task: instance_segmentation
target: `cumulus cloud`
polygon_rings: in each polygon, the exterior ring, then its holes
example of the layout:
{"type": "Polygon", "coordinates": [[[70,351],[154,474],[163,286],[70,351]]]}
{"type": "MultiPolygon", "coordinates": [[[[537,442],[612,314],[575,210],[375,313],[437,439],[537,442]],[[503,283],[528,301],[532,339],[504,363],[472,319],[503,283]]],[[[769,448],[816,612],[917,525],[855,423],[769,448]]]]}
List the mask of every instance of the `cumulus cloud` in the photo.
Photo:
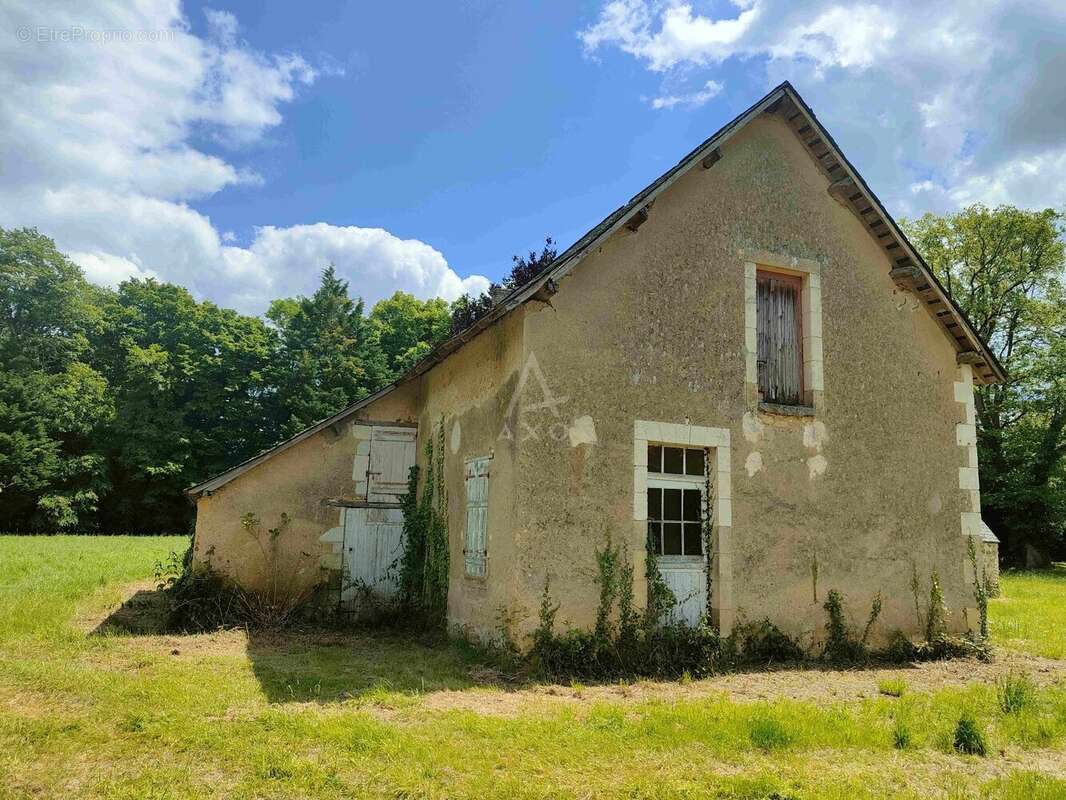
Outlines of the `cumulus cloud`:
{"type": "MultiPolygon", "coordinates": [[[[1066,113],[1066,5],[1053,1],[988,0],[978,14],[967,0],[931,4],[917,0],[878,0],[857,4],[818,0],[800,4],[784,0],[733,0],[732,6],[651,0],[610,0],[578,35],[590,56],[612,48],[636,58],[668,85],[678,76],[720,79],[724,70],[741,63],[746,74],[762,74],[766,87],[786,78],[795,83],[883,198],[899,213],[915,213],[924,209],[944,210],[969,202],[1008,202],[1023,206],[1064,205],[1066,197],[1066,147],[1061,125],[1066,113]]],[[[664,91],[660,109],[682,104],[681,95],[664,91]]]]}
{"type": "MultiPolygon", "coordinates": [[[[0,5],[0,28],[8,37],[0,46],[0,69],[5,89],[0,95],[0,160],[5,166],[0,188],[0,226],[37,226],[82,265],[91,280],[112,285],[126,278],[152,276],[186,285],[199,295],[259,313],[272,297],[313,290],[319,270],[331,261],[371,303],[397,287],[424,296],[452,296],[488,283],[479,276],[461,280],[438,251],[417,240],[402,240],[382,230],[315,224],[283,229],[264,223],[247,247],[238,247],[232,234],[219,232],[194,202],[234,186],[262,186],[263,178],[236,162],[242,148],[281,124],[283,108],[322,74],[297,53],[261,53],[241,38],[238,19],[227,11],[206,11],[207,35],[195,36],[178,0],[142,0],[89,5],[35,0],[13,0],[0,5]],[[76,30],[87,32],[130,31],[128,39],[62,41],[62,35],[76,30]],[[196,146],[204,138],[216,141],[225,158],[196,146]]],[[[332,64],[324,72],[336,75],[340,70],[332,64]]]]}

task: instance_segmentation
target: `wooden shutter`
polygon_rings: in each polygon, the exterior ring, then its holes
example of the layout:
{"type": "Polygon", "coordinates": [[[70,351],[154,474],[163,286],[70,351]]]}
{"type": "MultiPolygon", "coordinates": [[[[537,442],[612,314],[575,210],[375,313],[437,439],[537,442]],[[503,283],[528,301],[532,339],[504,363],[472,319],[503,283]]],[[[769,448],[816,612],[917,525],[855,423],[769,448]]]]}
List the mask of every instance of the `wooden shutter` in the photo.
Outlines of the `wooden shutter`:
{"type": "Polygon", "coordinates": [[[409,472],[416,459],[416,428],[376,426],[372,430],[368,475],[368,500],[374,502],[399,503],[401,497],[407,492],[409,472]]]}
{"type": "Polygon", "coordinates": [[[464,554],[466,575],[483,577],[486,573],[487,551],[487,527],[488,483],[490,458],[485,457],[467,460],[465,477],[466,493],[466,528],[464,554]]]}
{"type": "Polygon", "coordinates": [[[757,310],[758,381],[760,393],[764,402],[794,405],[800,404],[802,396],[802,368],[800,318],[800,303],[801,281],[795,277],[760,271],[757,278],[757,310]]]}

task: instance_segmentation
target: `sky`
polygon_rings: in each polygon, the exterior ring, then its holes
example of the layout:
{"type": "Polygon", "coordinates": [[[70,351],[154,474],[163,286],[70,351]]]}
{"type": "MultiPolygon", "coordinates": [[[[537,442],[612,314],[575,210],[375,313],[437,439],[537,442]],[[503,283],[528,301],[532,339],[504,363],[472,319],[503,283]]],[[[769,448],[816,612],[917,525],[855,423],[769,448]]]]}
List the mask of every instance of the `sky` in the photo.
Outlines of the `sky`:
{"type": "Polygon", "coordinates": [[[321,270],[331,262],[369,304],[402,289],[423,298],[479,291],[509,270],[512,255],[539,247],[548,234],[566,247],[778,82],[791,80],[888,208],[899,217],[951,211],[973,203],[1066,208],[1066,2],[963,0],[845,3],[817,0],[719,0],[689,3],[628,0],[522,4],[481,0],[429,3],[279,3],[122,0],[71,2],[4,0],[0,14],[0,227],[37,227],[102,285],[148,276],[185,285],[198,297],[250,313],[263,313],[273,298],[313,293],[321,270]]]}

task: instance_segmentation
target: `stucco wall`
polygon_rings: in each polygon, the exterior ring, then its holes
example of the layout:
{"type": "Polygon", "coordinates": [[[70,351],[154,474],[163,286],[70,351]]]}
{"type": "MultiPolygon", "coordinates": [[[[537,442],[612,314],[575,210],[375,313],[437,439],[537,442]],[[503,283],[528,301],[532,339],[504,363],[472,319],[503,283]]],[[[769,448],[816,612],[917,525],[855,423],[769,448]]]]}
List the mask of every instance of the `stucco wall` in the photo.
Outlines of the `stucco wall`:
{"type": "Polygon", "coordinates": [[[510,601],[514,555],[511,532],[513,524],[513,471],[517,448],[508,424],[509,407],[522,367],[522,337],[524,310],[495,325],[423,376],[420,395],[424,399],[419,414],[419,464],[425,475],[425,437],[432,436],[435,450],[439,453],[439,432],[444,426],[444,480],[448,501],[448,524],[450,544],[450,578],[448,618],[453,627],[463,628],[470,635],[486,639],[495,636],[510,601]],[[465,574],[464,545],[466,524],[465,505],[465,462],[469,459],[491,455],[486,548],[488,555],[485,577],[470,577],[465,574]]]}
{"type": "MultiPolygon", "coordinates": [[[[421,377],[361,412],[360,419],[419,423],[419,463],[425,468],[424,443],[443,431],[451,568],[449,622],[478,636],[492,636],[503,622],[520,641],[533,627],[546,576],[563,626],[592,624],[597,596],[594,552],[607,535],[625,544],[642,577],[645,542],[634,504],[634,420],[673,423],[727,430],[731,444],[731,546],[720,555],[717,591],[729,581],[733,597],[717,611],[739,620],[769,618],[807,644],[819,640],[825,623],[821,605],[829,588],[841,590],[858,625],[878,592],[885,604],[877,635],[917,629],[911,580],[917,574],[925,602],[932,571],[939,572],[956,630],[968,624],[963,610],[973,604],[960,519],[979,499],[975,488],[961,488],[971,456],[955,426],[966,426],[968,410],[950,343],[917,301],[891,284],[888,260],[855,217],[826,194],[827,182],[782,120],[763,116],[728,142],[713,169],[695,168],[659,197],[640,232],[620,231],[587,257],[564,280],[549,306],[532,301],[421,377]],[[783,417],[759,411],[746,378],[745,265],[753,251],[812,261],[820,274],[824,389],[814,418],[783,417]],[[465,460],[490,455],[487,576],[473,579],[464,575],[465,460]]],[[[281,569],[311,583],[322,576],[321,534],[338,524],[339,510],[322,506],[321,498],[349,494],[357,440],[347,427],[339,438],[323,431],[198,502],[196,556],[253,586],[269,575],[257,546],[241,531],[240,516],[251,510],[270,528],[284,511],[293,518],[282,547],[281,569]]],[[[637,602],[644,601],[644,582],[637,580],[637,602]]]]}
{"type": "Polygon", "coordinates": [[[809,643],[822,636],[824,595],[831,587],[843,592],[856,623],[864,618],[877,591],[885,601],[879,632],[917,629],[910,583],[916,571],[925,593],[934,569],[940,576],[956,629],[965,624],[962,608],[974,605],[964,570],[966,547],[960,528],[959,467],[964,465],[954,430],[963,413],[952,392],[956,371],[953,349],[944,334],[911,296],[896,290],[888,275],[890,263],[856,218],[826,193],[827,182],[782,120],[762,116],[724,146],[722,160],[709,170],[696,167],[656,200],[649,219],[636,233],[618,232],[563,280],[551,308],[527,313],[525,341],[555,395],[566,398],[566,418],[591,417],[596,444],[530,438],[519,445],[515,500],[516,578],[514,603],[532,617],[547,573],[561,606],[560,621],[589,625],[595,609],[594,552],[608,530],[625,540],[641,571],[645,541],[633,524],[633,420],[639,419],[731,429],[732,444],[732,585],[738,619],[767,618],[809,643]],[[752,397],[745,397],[744,249],[821,262],[824,392],[817,418],[800,419],[753,412],[752,397]]]}
{"type": "Polygon", "coordinates": [[[417,384],[402,387],[371,404],[333,430],[325,429],[249,470],[210,495],[198,498],[194,547],[195,562],[208,565],[252,590],[268,590],[275,581],[286,591],[297,595],[321,583],[335,564],[331,563],[332,551],[320,542],[321,535],[339,524],[341,509],[322,504],[325,498],[351,497],[354,491],[353,464],[360,441],[355,430],[361,421],[412,423],[416,418],[417,384]],[[253,513],[261,521],[259,542],[241,525],[243,515],[253,513]],[[283,514],[289,516],[289,522],[271,546],[268,530],[279,526],[283,514]]]}

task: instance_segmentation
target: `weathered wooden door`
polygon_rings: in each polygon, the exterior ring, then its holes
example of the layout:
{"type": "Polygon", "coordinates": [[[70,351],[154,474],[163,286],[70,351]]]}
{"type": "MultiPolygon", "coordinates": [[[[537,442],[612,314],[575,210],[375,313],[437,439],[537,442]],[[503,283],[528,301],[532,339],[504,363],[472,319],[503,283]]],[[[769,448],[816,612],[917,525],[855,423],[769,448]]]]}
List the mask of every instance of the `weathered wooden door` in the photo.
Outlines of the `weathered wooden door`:
{"type": "Polygon", "coordinates": [[[800,323],[802,282],[798,277],[759,272],[757,280],[757,354],[758,386],[763,400],[770,403],[799,404],[803,394],[801,336],[800,323]]]}
{"type": "Polygon", "coordinates": [[[371,439],[369,459],[367,500],[372,503],[399,503],[400,498],[406,493],[410,469],[416,462],[416,439],[417,429],[410,427],[392,427],[374,426],[371,439]]]}
{"type": "Polygon", "coordinates": [[[372,430],[367,472],[367,493],[364,505],[346,509],[344,529],[345,578],[342,601],[358,600],[367,593],[384,598],[392,597],[398,588],[396,580],[402,549],[402,532],[403,518],[400,508],[400,498],[406,492],[409,470],[415,463],[417,429],[410,427],[375,426],[372,430]]]}

